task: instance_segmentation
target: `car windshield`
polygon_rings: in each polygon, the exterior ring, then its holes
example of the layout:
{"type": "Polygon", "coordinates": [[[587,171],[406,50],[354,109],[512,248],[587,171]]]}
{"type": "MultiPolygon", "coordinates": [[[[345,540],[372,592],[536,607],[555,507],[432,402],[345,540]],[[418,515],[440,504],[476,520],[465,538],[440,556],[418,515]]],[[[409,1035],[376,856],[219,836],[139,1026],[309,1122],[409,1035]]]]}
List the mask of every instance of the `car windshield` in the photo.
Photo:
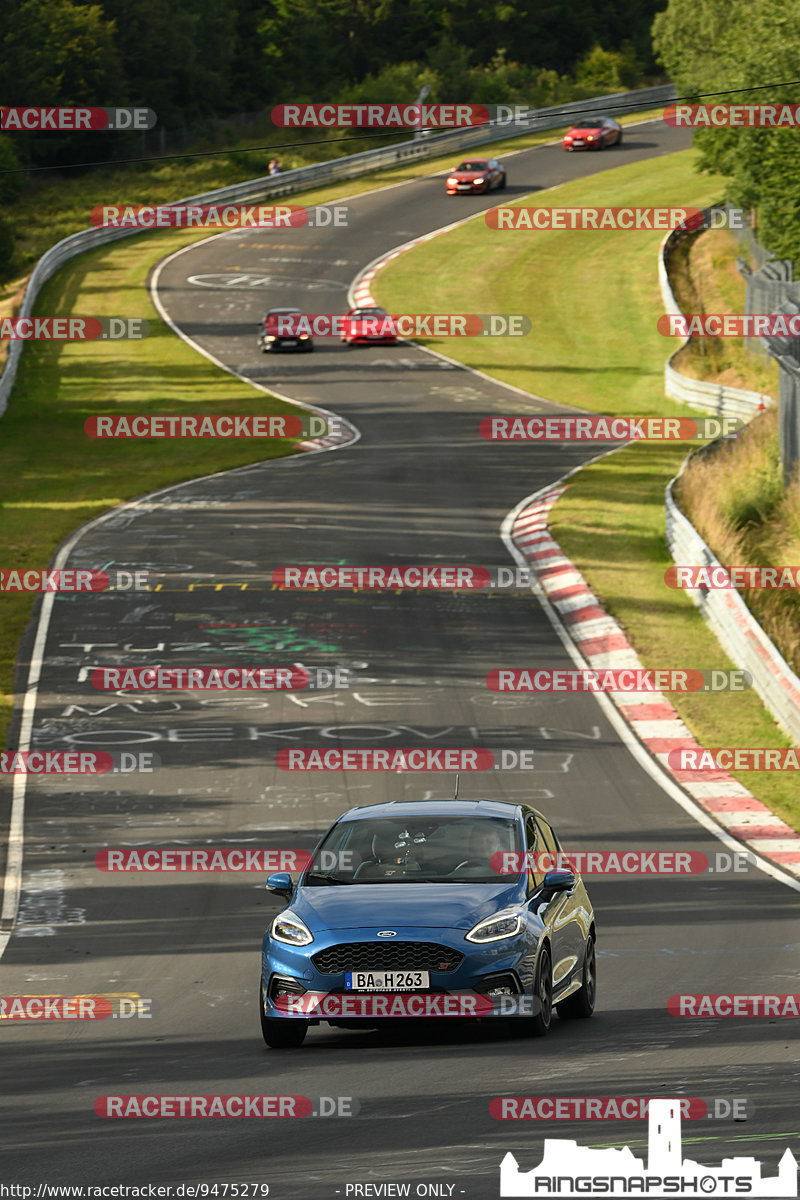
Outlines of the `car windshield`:
{"type": "Polygon", "coordinates": [[[368,818],[338,822],[318,849],[302,881],[307,886],[328,886],[339,883],[362,884],[401,883],[498,883],[518,878],[521,864],[517,857],[509,861],[495,856],[521,851],[517,822],[509,819],[466,816],[412,817],[368,818]]]}
{"type": "Polygon", "coordinates": [[[488,169],[488,165],[486,161],[481,161],[469,161],[461,163],[456,169],[458,171],[482,171],[488,169]]]}
{"type": "Polygon", "coordinates": [[[353,311],[352,316],[357,318],[360,317],[383,316],[387,315],[384,309],[377,307],[371,308],[361,308],[353,311]]]}

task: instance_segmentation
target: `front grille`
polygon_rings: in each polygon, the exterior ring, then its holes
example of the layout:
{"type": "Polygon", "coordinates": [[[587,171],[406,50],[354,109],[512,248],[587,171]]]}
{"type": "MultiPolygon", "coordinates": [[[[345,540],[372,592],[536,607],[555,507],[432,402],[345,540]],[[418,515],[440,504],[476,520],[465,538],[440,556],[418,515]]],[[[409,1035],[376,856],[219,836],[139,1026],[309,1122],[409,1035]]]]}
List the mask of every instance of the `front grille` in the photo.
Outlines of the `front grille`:
{"type": "Polygon", "coordinates": [[[311,960],[319,972],[326,974],[337,974],[345,971],[408,970],[414,969],[438,972],[448,972],[456,970],[463,960],[463,954],[446,946],[424,942],[357,942],[341,944],[326,948],[313,956],[311,960]]]}

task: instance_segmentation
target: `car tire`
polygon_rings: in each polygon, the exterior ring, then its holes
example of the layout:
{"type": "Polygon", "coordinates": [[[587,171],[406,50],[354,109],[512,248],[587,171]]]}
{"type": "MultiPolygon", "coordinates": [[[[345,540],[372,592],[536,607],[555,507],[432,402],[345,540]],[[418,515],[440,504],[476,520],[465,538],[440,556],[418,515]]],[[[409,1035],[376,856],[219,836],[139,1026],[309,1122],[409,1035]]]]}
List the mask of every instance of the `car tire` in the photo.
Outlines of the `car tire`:
{"type": "Polygon", "coordinates": [[[259,990],[259,1011],[262,1034],[265,1044],[272,1049],[290,1049],[299,1048],[303,1043],[308,1027],[308,1021],[285,1018],[267,1018],[264,1012],[264,1003],[263,980],[261,980],[259,990]]]}
{"type": "Polygon", "coordinates": [[[586,943],[581,988],[556,1006],[560,1019],[583,1019],[591,1017],[595,1007],[597,982],[595,940],[594,935],[590,933],[586,943]]]}
{"type": "Polygon", "coordinates": [[[621,131],[620,131],[617,138],[615,145],[618,147],[621,146],[623,139],[623,135],[621,131]]]}
{"type": "Polygon", "coordinates": [[[506,175],[504,172],[498,185],[498,190],[502,190],[506,188],[506,175]]]}
{"type": "Polygon", "coordinates": [[[539,955],[534,986],[534,999],[539,1001],[539,1011],[532,1016],[528,1023],[528,1036],[539,1037],[546,1036],[550,1029],[552,1021],[552,965],[549,947],[545,945],[539,955]]]}

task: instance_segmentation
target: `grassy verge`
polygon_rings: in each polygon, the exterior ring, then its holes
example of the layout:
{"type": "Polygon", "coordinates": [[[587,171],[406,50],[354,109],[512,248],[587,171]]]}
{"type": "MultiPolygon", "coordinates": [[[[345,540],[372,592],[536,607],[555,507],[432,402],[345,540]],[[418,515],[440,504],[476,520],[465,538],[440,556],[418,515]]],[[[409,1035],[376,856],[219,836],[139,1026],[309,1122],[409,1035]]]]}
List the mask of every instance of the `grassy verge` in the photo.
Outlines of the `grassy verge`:
{"type": "MultiPolygon", "coordinates": [[[[33,342],[25,347],[8,410],[0,423],[0,563],[7,568],[44,568],[56,547],[76,527],[127,499],[176,482],[292,452],[292,443],[248,440],[93,440],[83,433],[85,418],[117,411],[159,414],[240,414],[298,412],[295,408],[228,376],[180,340],[159,320],[143,284],[151,265],[192,237],[184,232],[140,236],[84,255],[61,271],[42,291],[37,310],[58,316],[79,313],[144,317],[150,322],[152,336],[139,342],[122,341],[91,344],[33,342]]],[[[13,670],[20,637],[29,618],[35,597],[5,593],[0,599],[0,745],[11,715],[13,670]]]]}
{"type": "MultiPolygon", "coordinates": [[[[655,264],[661,234],[604,231],[500,232],[488,236],[481,218],[400,256],[376,281],[377,299],[391,311],[411,311],[424,278],[429,311],[528,312],[535,326],[526,340],[430,341],[449,356],[554,401],[604,413],[685,415],[685,410],[663,397],[663,366],[671,344],[655,330],[662,311],[655,264]],[[454,261],[469,262],[469,272],[460,276],[445,268],[454,261]]],[[[626,632],[647,667],[731,666],[686,595],[665,586],[664,571],[671,563],[664,535],[664,486],[679,468],[690,446],[641,443],[613,454],[578,473],[553,511],[553,533],[626,632]]],[[[721,180],[694,175],[692,152],[682,152],[578,181],[534,198],[541,205],[707,205],[721,193],[721,180]]],[[[789,744],[754,693],[672,696],[676,709],[702,743],[713,746],[783,746],[789,744]]],[[[736,776],[789,824],[800,826],[800,803],[793,780],[779,774],[741,773],[736,776]]]]}
{"type": "MultiPolygon", "coordinates": [[[[682,239],[671,256],[669,267],[673,291],[683,313],[740,313],[745,311],[746,285],[737,268],[736,258],[746,257],[733,232],[725,230],[710,230],[682,239]]],[[[778,368],[775,360],[754,355],[748,350],[744,338],[694,338],[677,355],[673,365],[683,374],[698,380],[712,380],[723,385],[750,389],[778,398],[778,368]]]]}

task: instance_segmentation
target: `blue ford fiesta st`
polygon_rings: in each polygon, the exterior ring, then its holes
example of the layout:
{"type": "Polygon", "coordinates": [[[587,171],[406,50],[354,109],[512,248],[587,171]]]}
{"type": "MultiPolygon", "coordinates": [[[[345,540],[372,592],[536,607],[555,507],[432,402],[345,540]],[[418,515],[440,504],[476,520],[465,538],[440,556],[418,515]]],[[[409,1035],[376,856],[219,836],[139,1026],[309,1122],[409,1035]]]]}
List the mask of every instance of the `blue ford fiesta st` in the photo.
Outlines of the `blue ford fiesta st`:
{"type": "Polygon", "coordinates": [[[563,867],[565,856],[548,822],[535,808],[498,801],[393,802],[351,809],[330,826],[296,884],[288,873],[271,874],[266,886],[288,904],[273,920],[263,938],[259,1005],[262,1034],[267,1045],[275,1049],[299,1047],[310,1024],[327,1023],[342,1027],[380,1026],[383,1018],[421,1016],[514,1017],[521,1031],[540,1037],[549,1031],[554,1006],[562,1018],[592,1016],[596,991],[595,922],[593,910],[579,873],[563,867]]]}

